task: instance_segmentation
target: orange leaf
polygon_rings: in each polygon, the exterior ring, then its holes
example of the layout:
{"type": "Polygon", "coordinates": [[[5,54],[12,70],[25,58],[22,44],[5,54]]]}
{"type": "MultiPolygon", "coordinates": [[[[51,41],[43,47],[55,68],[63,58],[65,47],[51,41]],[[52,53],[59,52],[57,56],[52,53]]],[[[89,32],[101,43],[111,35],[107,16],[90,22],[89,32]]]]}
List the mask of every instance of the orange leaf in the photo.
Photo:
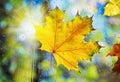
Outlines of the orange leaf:
{"type": "Polygon", "coordinates": [[[113,72],[115,72],[119,73],[120,71],[120,44],[114,44],[113,48],[110,52],[109,55],[113,56],[117,56],[118,58],[118,60],[115,64],[113,70],[112,68],[113,72]]]}

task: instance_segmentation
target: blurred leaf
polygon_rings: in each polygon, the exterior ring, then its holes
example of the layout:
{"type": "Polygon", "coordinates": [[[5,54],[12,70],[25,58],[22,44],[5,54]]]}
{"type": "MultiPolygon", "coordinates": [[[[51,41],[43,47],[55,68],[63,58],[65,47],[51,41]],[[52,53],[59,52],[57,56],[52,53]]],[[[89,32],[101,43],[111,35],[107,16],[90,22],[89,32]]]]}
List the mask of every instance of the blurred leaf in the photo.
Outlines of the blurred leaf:
{"type": "Polygon", "coordinates": [[[48,61],[47,60],[43,60],[41,63],[42,65],[42,69],[46,70],[49,69],[50,66],[48,61]]]}
{"type": "Polygon", "coordinates": [[[105,10],[104,15],[108,16],[112,16],[120,14],[120,0],[110,0],[110,2],[107,2],[109,3],[105,6],[105,10]]]}
{"type": "Polygon", "coordinates": [[[112,72],[115,72],[120,73],[120,44],[114,44],[113,48],[112,49],[109,54],[109,55],[113,56],[117,56],[118,58],[118,59],[114,66],[112,70],[114,71],[112,72]]]}
{"type": "Polygon", "coordinates": [[[98,79],[99,75],[98,76],[97,68],[95,66],[92,66],[88,67],[88,68],[86,72],[86,74],[87,78],[92,80],[95,79],[93,80],[98,79]]]}

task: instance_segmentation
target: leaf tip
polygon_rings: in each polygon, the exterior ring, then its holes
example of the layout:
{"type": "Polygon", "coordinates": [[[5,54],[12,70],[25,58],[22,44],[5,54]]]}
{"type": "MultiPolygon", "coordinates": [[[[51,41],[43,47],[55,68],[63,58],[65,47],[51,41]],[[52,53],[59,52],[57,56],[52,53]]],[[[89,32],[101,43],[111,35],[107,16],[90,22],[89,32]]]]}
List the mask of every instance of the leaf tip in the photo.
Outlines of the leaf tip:
{"type": "Polygon", "coordinates": [[[99,43],[99,41],[94,42],[97,44],[99,49],[102,48],[104,48],[104,46],[101,46],[99,43]]]}
{"type": "Polygon", "coordinates": [[[95,31],[96,29],[92,27],[92,29],[90,30],[95,31]]]}
{"type": "Polygon", "coordinates": [[[79,11],[77,11],[76,16],[79,16],[79,11]]]}
{"type": "Polygon", "coordinates": [[[58,5],[57,7],[56,5],[55,9],[59,9],[58,5]]]}

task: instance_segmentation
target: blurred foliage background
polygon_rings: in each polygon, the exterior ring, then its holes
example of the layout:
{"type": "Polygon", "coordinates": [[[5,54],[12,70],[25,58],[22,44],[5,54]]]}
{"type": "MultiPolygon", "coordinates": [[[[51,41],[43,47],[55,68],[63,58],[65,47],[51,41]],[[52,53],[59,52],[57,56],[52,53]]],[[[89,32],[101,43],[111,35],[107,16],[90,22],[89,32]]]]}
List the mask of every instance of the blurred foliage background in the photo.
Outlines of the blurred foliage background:
{"type": "Polygon", "coordinates": [[[118,73],[113,73],[112,70],[113,67],[118,58],[115,56],[108,56],[108,55],[114,44],[118,43],[119,45],[120,39],[120,15],[112,16],[113,17],[104,16],[104,7],[108,1],[109,0],[90,0],[92,1],[86,0],[0,0],[0,82],[114,82],[112,81],[117,82],[120,80],[120,74],[118,73]],[[91,61],[80,61],[78,66],[79,66],[81,70],[81,74],[75,71],[69,71],[63,66],[56,66],[56,63],[53,57],[52,60],[53,64],[52,68],[49,62],[50,62],[50,56],[51,56],[48,52],[44,51],[42,51],[39,49],[41,45],[36,39],[34,33],[35,35],[34,24],[38,25],[43,24],[44,24],[45,19],[44,15],[48,13],[48,12],[56,7],[57,6],[61,9],[66,11],[66,16],[65,21],[67,22],[73,19],[75,15],[77,12],[83,17],[87,16],[92,17],[93,17],[93,26],[96,30],[86,37],[85,41],[98,41],[98,42],[102,47],[99,54],[95,54],[92,59],[91,61]]]}

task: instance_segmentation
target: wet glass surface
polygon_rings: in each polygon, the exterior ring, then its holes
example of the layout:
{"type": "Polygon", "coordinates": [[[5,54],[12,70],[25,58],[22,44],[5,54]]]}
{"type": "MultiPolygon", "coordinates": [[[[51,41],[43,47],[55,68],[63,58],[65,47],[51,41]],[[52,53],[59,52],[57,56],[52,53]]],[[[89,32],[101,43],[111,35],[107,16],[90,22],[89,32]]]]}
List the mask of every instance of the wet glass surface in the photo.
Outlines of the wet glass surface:
{"type": "Polygon", "coordinates": [[[108,1],[109,0],[91,0],[91,2],[88,0],[34,0],[0,0],[0,82],[114,82],[112,81],[117,82],[120,80],[120,74],[118,73],[113,73],[112,70],[116,61],[118,60],[118,58],[114,56],[107,56],[112,49],[114,44],[118,43],[119,45],[120,39],[120,15],[111,17],[106,16],[102,15],[104,14],[104,7],[108,1]],[[78,63],[78,67],[79,67],[81,71],[79,72],[73,71],[75,70],[70,70],[66,69],[63,65],[57,66],[56,62],[53,56],[49,52],[39,49],[42,45],[36,38],[35,36],[35,32],[34,25],[44,25],[45,19],[45,15],[47,14],[57,6],[62,10],[66,11],[66,15],[67,15],[64,20],[62,21],[69,22],[71,19],[72,21],[74,17],[77,13],[82,17],[86,17],[84,16],[92,17],[93,22],[92,25],[96,31],[94,31],[89,35],[85,36],[85,41],[92,41],[92,40],[96,41],[100,44],[99,45],[103,46],[100,51],[101,52],[96,54],[92,57],[91,61],[81,61],[78,63]]]}

